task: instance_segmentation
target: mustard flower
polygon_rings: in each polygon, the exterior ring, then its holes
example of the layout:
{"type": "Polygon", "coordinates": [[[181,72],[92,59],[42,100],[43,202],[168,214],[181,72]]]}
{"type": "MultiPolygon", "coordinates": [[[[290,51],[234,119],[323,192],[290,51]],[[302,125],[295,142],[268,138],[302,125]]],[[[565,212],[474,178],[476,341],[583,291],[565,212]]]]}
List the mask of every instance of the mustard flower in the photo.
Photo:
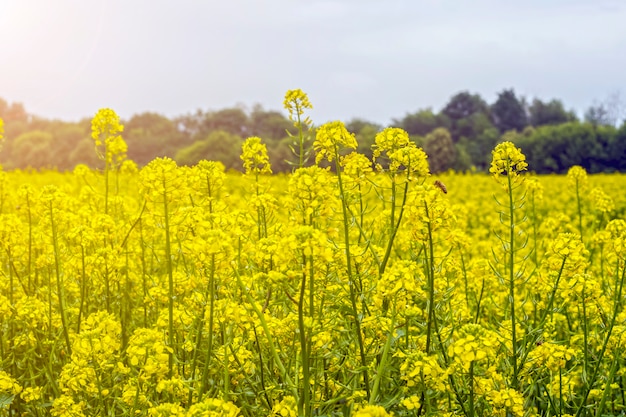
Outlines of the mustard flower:
{"type": "Polygon", "coordinates": [[[373,146],[373,154],[374,160],[382,156],[383,153],[387,152],[392,152],[398,149],[408,146],[410,142],[410,139],[408,133],[402,129],[398,128],[390,128],[392,127],[384,129],[375,136],[375,142],[373,146]]]}
{"type": "Polygon", "coordinates": [[[564,271],[567,275],[571,275],[583,273],[587,267],[589,254],[584,245],[580,240],[580,236],[570,233],[560,233],[551,243],[548,249],[546,264],[551,271],[559,271],[565,261],[564,271]]]}
{"type": "Polygon", "coordinates": [[[156,406],[152,407],[148,409],[148,417],[185,417],[187,414],[185,409],[178,404],[170,403],[163,403],[156,406]]]}
{"type": "Polygon", "coordinates": [[[399,403],[409,411],[418,410],[420,406],[420,400],[419,396],[415,395],[412,395],[412,396],[405,398],[399,403]]]}
{"type": "Polygon", "coordinates": [[[180,203],[185,195],[185,187],[183,187],[185,178],[182,170],[178,168],[176,162],[169,158],[156,158],[140,170],[140,183],[143,193],[148,201],[158,203],[162,203],[165,198],[174,203],[180,203]]]}
{"type": "Polygon", "coordinates": [[[352,152],[347,155],[341,157],[341,161],[340,163],[343,169],[344,178],[346,183],[359,185],[364,183],[373,171],[372,168],[372,162],[364,155],[356,152],[352,152]]]}
{"type": "Polygon", "coordinates": [[[496,178],[502,175],[508,175],[512,177],[515,177],[527,169],[528,165],[524,154],[511,142],[502,142],[496,146],[492,152],[493,157],[489,171],[496,178]]]}
{"type": "Polygon", "coordinates": [[[615,219],[610,221],[607,225],[605,229],[610,233],[611,239],[611,245],[614,252],[621,260],[626,256],[626,221],[621,219],[615,219]]]}
{"type": "Polygon", "coordinates": [[[232,403],[219,399],[207,398],[201,402],[191,406],[188,411],[186,417],[236,417],[240,415],[240,409],[232,403]]]}
{"type": "Polygon", "coordinates": [[[587,184],[588,179],[586,170],[582,166],[575,165],[570,168],[567,173],[567,177],[569,182],[572,187],[577,187],[585,188],[587,184]]]}
{"type": "Polygon", "coordinates": [[[377,171],[383,171],[383,167],[379,161],[385,154],[389,161],[388,169],[390,173],[397,173],[400,171],[406,171],[408,178],[419,177],[427,177],[430,173],[426,154],[422,149],[417,147],[414,142],[410,140],[408,133],[402,129],[398,128],[387,128],[376,135],[373,147],[373,158],[377,171]]]}
{"type": "Polygon", "coordinates": [[[424,298],[425,294],[422,288],[425,282],[425,278],[423,272],[416,262],[408,260],[403,260],[391,264],[385,271],[379,280],[374,298],[376,304],[382,305],[383,300],[389,300],[395,303],[399,311],[402,311],[413,303],[413,298],[424,298]]]}
{"type": "Polygon", "coordinates": [[[308,98],[307,94],[300,89],[296,89],[294,90],[289,90],[286,92],[283,104],[285,109],[288,110],[289,118],[294,123],[294,127],[301,123],[308,126],[312,124],[311,120],[307,117],[303,120],[299,117],[304,114],[304,109],[312,109],[313,107],[308,98]]]}
{"type": "Polygon", "coordinates": [[[297,403],[294,397],[290,396],[285,396],[279,403],[275,404],[269,417],[298,417],[298,408],[297,403]]]}
{"type": "Polygon", "coordinates": [[[381,406],[375,405],[371,405],[367,405],[357,406],[355,411],[352,415],[355,417],[384,417],[393,416],[393,413],[389,413],[381,406]]]}
{"type": "Polygon", "coordinates": [[[92,120],[91,126],[92,132],[92,137],[95,143],[97,153],[100,158],[105,160],[108,166],[117,166],[126,158],[127,146],[121,135],[124,127],[120,122],[119,116],[111,109],[107,108],[103,108],[98,111],[92,120]]]}
{"type": "Polygon", "coordinates": [[[529,177],[531,178],[527,178],[525,182],[526,188],[531,196],[537,201],[542,201],[544,196],[544,187],[538,179],[534,177],[529,177]]]}
{"type": "Polygon", "coordinates": [[[493,409],[495,415],[503,417],[509,414],[516,417],[523,417],[525,412],[524,407],[524,398],[522,394],[511,388],[506,388],[502,390],[494,390],[487,393],[487,398],[489,403],[493,409]]]}
{"type": "Polygon", "coordinates": [[[247,138],[242,147],[242,153],[240,157],[242,160],[246,174],[254,173],[261,174],[270,174],[272,173],[268,155],[266,145],[261,142],[261,138],[255,136],[247,138]]]}
{"type": "Polygon", "coordinates": [[[41,387],[27,387],[21,392],[20,396],[24,402],[28,403],[31,402],[41,399],[42,395],[43,388],[41,387]]]}
{"type": "Polygon", "coordinates": [[[156,376],[159,380],[164,379],[168,372],[169,353],[173,350],[166,345],[163,332],[155,329],[149,329],[141,328],[135,330],[128,343],[127,351],[128,363],[134,368],[140,368],[147,376],[156,376]]]}
{"type": "Polygon", "coordinates": [[[337,157],[340,150],[345,148],[350,149],[357,149],[357,143],[354,134],[349,132],[341,121],[335,121],[326,123],[318,128],[313,147],[317,154],[316,159],[317,164],[325,159],[331,162],[337,157]]]}
{"type": "Polygon", "coordinates": [[[6,394],[10,396],[17,395],[22,391],[22,387],[19,384],[16,379],[12,378],[9,374],[4,371],[0,370],[0,393],[6,394]]]}
{"type": "Polygon", "coordinates": [[[406,381],[408,388],[415,387],[427,388],[443,392],[446,388],[447,378],[447,374],[438,363],[436,355],[430,355],[418,350],[407,353],[397,353],[393,355],[404,359],[403,363],[400,365],[401,379],[406,381]]]}
{"type": "Polygon", "coordinates": [[[480,325],[476,324],[468,324],[459,329],[458,338],[448,347],[448,354],[463,370],[468,371],[472,363],[483,360],[494,359],[498,341],[497,334],[485,329],[480,325]]]}
{"type": "Polygon", "coordinates": [[[576,357],[576,353],[575,350],[566,346],[550,342],[545,342],[536,347],[529,355],[529,359],[539,370],[546,368],[553,372],[558,372],[559,369],[564,370],[567,362],[576,357]]]}
{"type": "Polygon", "coordinates": [[[298,209],[302,211],[305,222],[312,216],[323,214],[328,214],[329,206],[328,204],[334,195],[334,191],[333,187],[334,183],[333,179],[328,170],[315,166],[297,169],[291,176],[289,180],[289,192],[293,199],[298,209]]]}
{"type": "Polygon", "coordinates": [[[591,200],[595,209],[603,213],[607,213],[612,211],[615,209],[615,205],[613,199],[608,195],[599,187],[596,187],[591,190],[590,195],[591,200]]]}
{"type": "Polygon", "coordinates": [[[85,417],[84,410],[85,405],[82,401],[77,404],[72,397],[66,395],[62,395],[53,401],[52,407],[50,412],[52,416],[57,417],[85,417]]]}

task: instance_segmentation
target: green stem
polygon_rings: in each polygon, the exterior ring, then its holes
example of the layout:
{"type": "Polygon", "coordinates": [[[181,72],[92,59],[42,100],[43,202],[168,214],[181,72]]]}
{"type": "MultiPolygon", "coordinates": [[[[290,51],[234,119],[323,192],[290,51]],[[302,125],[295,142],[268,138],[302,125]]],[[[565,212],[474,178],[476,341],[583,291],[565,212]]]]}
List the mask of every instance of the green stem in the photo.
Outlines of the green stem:
{"type": "Polygon", "coordinates": [[[57,232],[53,214],[52,201],[50,201],[49,206],[52,234],[52,239],[55,263],[55,270],[57,285],[57,293],[64,337],[65,339],[68,356],[71,356],[71,344],[69,338],[67,319],[65,307],[63,279],[60,270],[60,256],[59,252],[57,232]]]}
{"type": "Polygon", "coordinates": [[[387,338],[377,369],[375,377],[374,376],[373,386],[369,401],[369,404],[375,404],[379,401],[378,397],[382,379],[384,375],[386,368],[387,364],[387,360],[392,343],[393,335],[395,329],[395,325],[396,309],[394,304],[392,311],[391,321],[387,338]]]}
{"type": "Polygon", "coordinates": [[[619,260],[618,262],[616,275],[614,307],[612,317],[608,327],[602,347],[597,357],[597,362],[591,378],[590,378],[582,398],[576,412],[575,417],[580,417],[581,414],[585,407],[586,402],[595,382],[602,364],[602,360],[606,351],[608,343],[612,333],[618,313],[618,309],[622,295],[625,273],[626,275],[626,263],[621,272],[621,278],[619,271],[619,260]]]}
{"type": "MultiPolygon", "coordinates": [[[[201,388],[199,393],[198,402],[200,402],[204,393],[206,392],[209,378],[208,377],[210,365],[212,358],[214,318],[215,290],[215,254],[212,254],[209,272],[208,288],[207,288],[209,303],[209,318],[208,341],[204,367],[201,380],[202,380],[201,388]]],[[[196,350],[198,353],[201,336],[201,326],[198,335],[196,350]]],[[[202,318],[200,318],[201,322],[202,325],[202,318]]],[[[196,359],[194,356],[194,363],[196,359]]],[[[192,394],[190,390],[190,396],[192,394]]]]}
{"type": "Polygon", "coordinates": [[[346,262],[350,299],[360,357],[362,370],[363,380],[367,397],[370,398],[370,389],[369,376],[367,370],[367,365],[364,347],[363,338],[357,305],[357,299],[361,299],[362,295],[356,282],[352,267],[352,259],[350,247],[349,225],[353,219],[348,214],[348,205],[342,178],[342,174],[339,163],[339,157],[337,148],[335,147],[335,163],[339,187],[342,206],[343,222],[344,239],[346,262]]]}
{"type": "Polygon", "coordinates": [[[516,326],[515,301],[515,270],[514,266],[515,244],[515,224],[514,211],[513,190],[511,178],[511,175],[507,175],[508,185],[509,207],[509,226],[510,232],[509,263],[508,267],[509,271],[509,299],[511,311],[511,323],[512,345],[512,356],[513,370],[512,385],[513,389],[517,389],[518,385],[518,364],[517,349],[516,326]]]}
{"type": "Polygon", "coordinates": [[[170,347],[170,351],[168,351],[168,376],[170,379],[173,375],[174,356],[173,351],[174,346],[174,320],[173,316],[174,304],[174,288],[173,267],[171,251],[171,244],[168,201],[167,196],[167,185],[166,178],[162,177],[163,193],[163,208],[164,216],[165,238],[165,249],[166,265],[168,276],[168,346],[170,347]]]}

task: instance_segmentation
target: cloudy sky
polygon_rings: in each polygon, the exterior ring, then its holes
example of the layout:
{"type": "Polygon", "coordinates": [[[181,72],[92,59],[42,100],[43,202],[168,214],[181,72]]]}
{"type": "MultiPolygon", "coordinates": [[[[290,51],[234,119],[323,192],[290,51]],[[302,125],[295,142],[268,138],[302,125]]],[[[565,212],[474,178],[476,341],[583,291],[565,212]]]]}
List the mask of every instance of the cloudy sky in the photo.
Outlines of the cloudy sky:
{"type": "Polygon", "coordinates": [[[10,102],[22,102],[30,114],[73,121],[92,116],[101,107],[111,107],[124,118],[148,110],[171,117],[192,112],[259,103],[267,109],[281,109],[285,90],[299,88],[307,92],[315,108],[311,115],[317,125],[329,120],[361,117],[384,124],[426,106],[439,111],[453,94],[462,90],[479,93],[490,103],[503,88],[514,88],[518,94],[545,99],[557,98],[580,113],[596,100],[600,101],[619,90],[626,99],[626,1],[618,0],[384,0],[0,0],[0,97],[10,102]]]}

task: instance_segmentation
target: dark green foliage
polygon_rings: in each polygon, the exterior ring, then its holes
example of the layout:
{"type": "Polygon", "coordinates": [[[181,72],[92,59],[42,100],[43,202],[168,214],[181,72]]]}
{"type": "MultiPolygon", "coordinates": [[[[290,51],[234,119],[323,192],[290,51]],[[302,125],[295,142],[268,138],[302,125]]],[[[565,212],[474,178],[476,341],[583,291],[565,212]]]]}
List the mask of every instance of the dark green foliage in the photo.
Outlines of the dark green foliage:
{"type": "Polygon", "coordinates": [[[495,103],[491,105],[491,114],[493,123],[498,129],[502,133],[512,130],[522,131],[528,124],[528,117],[525,108],[521,101],[517,98],[513,89],[506,90],[506,89],[498,94],[498,98],[495,103]]]}
{"type": "MultiPolygon", "coordinates": [[[[463,91],[454,95],[439,113],[427,108],[394,120],[392,126],[405,129],[414,141],[428,153],[431,170],[437,172],[449,169],[487,171],[491,160],[491,151],[498,142],[512,139],[527,157],[530,170],[540,173],[564,173],[571,165],[581,165],[590,173],[599,172],[626,171],[626,124],[615,127],[621,117],[619,97],[591,106],[585,114],[585,123],[578,122],[575,113],[566,110],[561,100],[543,101],[535,98],[530,105],[512,89],[504,89],[490,106],[479,95],[463,91]]],[[[123,122],[125,129],[122,135],[128,144],[128,157],[141,167],[156,157],[172,157],[182,164],[193,164],[202,159],[220,160],[228,169],[241,169],[240,153],[243,139],[252,136],[259,136],[267,146],[273,172],[288,172],[294,168],[287,161],[293,160],[288,133],[296,134],[296,129],[282,112],[264,109],[257,104],[250,112],[238,107],[212,111],[199,111],[171,119],[159,114],[148,112],[138,114],[123,122]]],[[[0,162],[6,170],[26,167],[70,170],[80,163],[102,169],[102,161],[96,157],[91,132],[91,119],[73,123],[45,119],[28,114],[20,103],[8,103],[0,97],[0,116],[4,121],[5,141],[0,153],[0,162]]],[[[355,118],[346,123],[346,128],[356,136],[359,152],[371,158],[375,137],[383,126],[364,119],[355,118]]]]}

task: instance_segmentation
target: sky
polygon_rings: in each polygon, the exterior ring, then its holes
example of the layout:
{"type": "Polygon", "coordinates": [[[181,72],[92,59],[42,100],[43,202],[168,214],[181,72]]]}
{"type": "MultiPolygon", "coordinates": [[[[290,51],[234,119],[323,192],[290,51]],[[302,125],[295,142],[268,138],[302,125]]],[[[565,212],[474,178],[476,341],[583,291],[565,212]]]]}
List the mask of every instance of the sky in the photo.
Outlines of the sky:
{"type": "Polygon", "coordinates": [[[410,113],[429,107],[438,112],[457,91],[477,92],[490,104],[504,88],[513,88],[518,95],[545,100],[557,98],[580,115],[591,105],[619,91],[626,98],[626,3],[621,0],[379,0],[0,0],[0,97],[9,102],[21,102],[29,113],[46,118],[73,121],[92,116],[102,107],[112,108],[124,119],[149,110],[169,117],[242,105],[249,110],[256,102],[269,110],[281,110],[285,91],[298,88],[306,92],[314,107],[310,114],[315,124],[358,117],[385,125],[410,113]]]}

